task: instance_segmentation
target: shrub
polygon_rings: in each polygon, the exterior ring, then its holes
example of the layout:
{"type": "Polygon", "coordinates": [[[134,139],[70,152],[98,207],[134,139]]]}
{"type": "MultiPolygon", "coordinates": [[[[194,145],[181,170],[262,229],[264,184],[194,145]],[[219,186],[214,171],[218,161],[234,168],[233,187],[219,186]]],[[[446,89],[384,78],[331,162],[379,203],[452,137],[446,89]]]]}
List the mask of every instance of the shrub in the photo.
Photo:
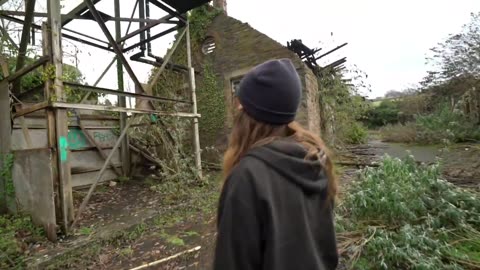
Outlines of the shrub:
{"type": "Polygon", "coordinates": [[[389,142],[404,143],[412,143],[416,141],[417,131],[417,127],[415,123],[409,122],[410,123],[392,125],[388,125],[380,129],[380,135],[383,141],[389,142]]]}
{"type": "Polygon", "coordinates": [[[480,140],[480,126],[476,125],[460,113],[450,109],[448,105],[440,106],[440,109],[429,115],[422,116],[420,115],[416,117],[416,123],[419,127],[419,131],[417,135],[417,141],[425,143],[438,143],[446,141],[451,142],[463,142],[471,140],[480,140]]]}
{"type": "Polygon", "coordinates": [[[342,125],[340,129],[340,134],[338,134],[341,140],[348,144],[358,144],[365,143],[367,139],[368,135],[368,131],[367,130],[363,125],[358,122],[356,122],[352,121],[347,124],[342,125]]]}
{"type": "Polygon", "coordinates": [[[441,179],[438,164],[426,167],[417,165],[412,156],[402,160],[385,157],[379,168],[368,168],[360,174],[358,180],[353,182],[338,209],[337,228],[339,232],[339,247],[341,252],[345,252],[349,261],[354,269],[476,269],[480,266],[480,231],[480,195],[457,187],[441,179]]]}
{"type": "Polygon", "coordinates": [[[368,126],[372,128],[379,127],[389,124],[396,124],[399,120],[399,115],[400,111],[399,111],[397,103],[390,101],[386,100],[381,102],[378,106],[371,108],[367,113],[367,118],[365,122],[368,126]]]}
{"type": "Polygon", "coordinates": [[[30,218],[22,216],[5,216],[0,215],[0,269],[24,269],[24,260],[23,256],[24,250],[28,243],[33,243],[42,239],[43,235],[42,230],[34,226],[31,221],[30,218]]]}
{"type": "Polygon", "coordinates": [[[432,144],[445,143],[443,144],[471,141],[480,141],[480,127],[469,120],[465,116],[458,112],[451,110],[448,105],[440,106],[440,109],[428,115],[417,115],[415,121],[404,124],[389,125],[380,129],[381,136],[384,141],[392,142],[396,142],[432,144]]]}

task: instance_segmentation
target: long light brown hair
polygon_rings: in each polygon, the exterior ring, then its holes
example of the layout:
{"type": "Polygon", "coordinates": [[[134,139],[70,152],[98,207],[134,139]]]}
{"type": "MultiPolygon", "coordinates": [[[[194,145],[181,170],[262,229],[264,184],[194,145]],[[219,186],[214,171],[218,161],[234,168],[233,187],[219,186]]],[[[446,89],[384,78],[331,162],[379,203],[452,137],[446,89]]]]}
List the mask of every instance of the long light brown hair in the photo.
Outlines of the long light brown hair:
{"type": "Polygon", "coordinates": [[[293,122],[287,125],[273,125],[260,122],[255,120],[242,110],[239,110],[235,117],[233,127],[229,138],[228,147],[224,155],[223,166],[223,171],[225,180],[229,176],[233,168],[237,165],[240,160],[250,149],[264,145],[281,138],[291,137],[303,146],[307,152],[305,159],[316,159],[320,160],[322,166],[325,171],[328,181],[327,193],[329,201],[334,200],[336,196],[338,187],[336,175],[334,173],[333,163],[329,152],[321,138],[315,134],[305,129],[298,122],[293,122]]]}

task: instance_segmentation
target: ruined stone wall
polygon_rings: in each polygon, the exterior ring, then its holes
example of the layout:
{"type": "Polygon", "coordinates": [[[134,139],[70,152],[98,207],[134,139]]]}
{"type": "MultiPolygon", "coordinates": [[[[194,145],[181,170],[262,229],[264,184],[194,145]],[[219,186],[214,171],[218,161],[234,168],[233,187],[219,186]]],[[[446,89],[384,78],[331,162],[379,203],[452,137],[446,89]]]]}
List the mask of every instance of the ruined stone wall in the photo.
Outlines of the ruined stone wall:
{"type": "Polygon", "coordinates": [[[321,116],[319,104],[319,97],[318,80],[316,75],[309,69],[305,67],[305,73],[304,78],[305,82],[304,89],[304,99],[306,103],[307,120],[306,127],[311,131],[317,134],[321,133],[321,116]]]}
{"type": "Polygon", "coordinates": [[[223,88],[227,110],[226,120],[226,128],[230,127],[233,119],[234,109],[232,105],[233,100],[232,89],[232,80],[239,79],[253,67],[265,61],[272,59],[288,58],[292,60],[300,76],[301,76],[304,89],[303,100],[299,114],[298,121],[316,132],[319,132],[319,116],[318,103],[316,97],[316,93],[318,89],[315,76],[303,63],[298,56],[279,43],[262,33],[251,27],[248,23],[244,23],[220,13],[213,21],[207,32],[207,37],[212,37],[215,41],[215,51],[206,57],[211,57],[215,72],[219,80],[223,82],[223,88]]]}

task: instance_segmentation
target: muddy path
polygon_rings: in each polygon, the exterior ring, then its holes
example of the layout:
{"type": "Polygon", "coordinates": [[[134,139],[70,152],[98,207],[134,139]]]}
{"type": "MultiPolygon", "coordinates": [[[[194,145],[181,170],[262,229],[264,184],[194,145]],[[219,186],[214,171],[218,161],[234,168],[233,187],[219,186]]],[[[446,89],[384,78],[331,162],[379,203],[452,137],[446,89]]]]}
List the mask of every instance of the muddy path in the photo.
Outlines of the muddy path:
{"type": "Polygon", "coordinates": [[[480,144],[455,144],[446,146],[438,145],[431,145],[427,146],[421,145],[414,145],[394,143],[386,143],[381,141],[372,136],[367,143],[363,145],[350,146],[338,153],[337,164],[341,169],[343,183],[347,183],[357,174],[359,170],[367,166],[377,166],[383,156],[387,155],[398,158],[403,158],[407,155],[413,155],[416,161],[420,164],[430,164],[439,163],[442,171],[442,174],[445,179],[461,187],[480,190],[480,144]]]}

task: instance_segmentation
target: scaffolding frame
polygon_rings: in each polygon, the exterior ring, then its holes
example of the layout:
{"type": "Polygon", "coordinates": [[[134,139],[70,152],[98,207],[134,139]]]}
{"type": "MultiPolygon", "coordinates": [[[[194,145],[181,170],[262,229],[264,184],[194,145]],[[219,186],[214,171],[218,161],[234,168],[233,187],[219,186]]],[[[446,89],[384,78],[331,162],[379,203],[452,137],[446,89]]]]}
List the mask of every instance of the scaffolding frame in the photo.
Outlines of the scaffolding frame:
{"type": "MultiPolygon", "coordinates": [[[[52,180],[56,195],[54,199],[57,223],[65,234],[69,234],[79,220],[92,194],[107,168],[112,165],[111,160],[117,149],[121,149],[121,158],[124,176],[129,173],[130,157],[127,131],[135,117],[140,114],[189,118],[192,122],[195,165],[201,178],[202,174],[199,132],[199,115],[197,111],[195,72],[192,63],[189,22],[185,12],[210,1],[177,1],[178,8],[171,1],[147,0],[136,0],[131,18],[120,18],[120,0],[114,0],[114,16],[110,16],[97,10],[95,5],[102,0],[85,0],[66,14],[60,14],[60,0],[47,0],[47,13],[34,12],[35,0],[28,0],[25,5],[25,12],[13,11],[0,11],[0,17],[23,25],[22,37],[19,46],[19,54],[15,73],[10,75],[4,73],[5,77],[0,83],[0,100],[5,104],[4,93],[20,93],[20,78],[39,67],[54,67],[55,76],[44,81],[44,101],[10,112],[10,106],[1,108],[1,115],[11,115],[14,119],[39,110],[46,110],[48,147],[54,153],[52,163],[53,173],[52,180]],[[67,111],[73,109],[76,113],[78,109],[116,112],[120,112],[120,134],[111,152],[107,155],[96,145],[97,149],[105,161],[94,182],[79,208],[75,214],[72,196],[71,173],[68,157],[69,150],[65,140],[68,134],[68,120],[67,111]],[[61,44],[62,38],[69,39],[103,50],[117,53],[93,86],[81,85],[62,81],[63,54],[61,44]],[[190,100],[181,100],[159,97],[152,94],[152,89],[159,79],[163,71],[168,68],[188,75],[188,83],[190,90],[190,100]],[[124,53],[140,47],[140,52],[131,57],[132,60],[159,66],[147,88],[141,84],[127,60],[124,53]],[[24,66],[26,50],[28,44],[30,31],[42,30],[42,40],[43,56],[30,65],[24,66]],[[183,29],[164,59],[154,56],[151,52],[151,41],[183,29]],[[100,27],[107,41],[67,28],[69,22],[76,20],[95,20],[100,27]],[[93,105],[84,103],[92,92],[117,95],[119,102],[118,106],[93,105]],[[170,112],[156,110],[153,101],[191,104],[191,112],[170,112]],[[116,61],[118,90],[96,87],[116,61]],[[184,37],[186,38],[186,47],[188,66],[184,67],[170,62],[171,57],[184,37]],[[67,103],[65,85],[88,91],[80,103],[67,103]],[[126,96],[142,100],[147,100],[153,109],[133,109],[126,106],[126,96]],[[123,69],[127,72],[136,87],[141,93],[124,92],[123,69]],[[164,18],[150,19],[150,3],[168,13],[164,18]],[[160,24],[173,25],[169,29],[151,37],[150,30],[160,24]],[[106,21],[115,21],[115,37],[111,34],[106,25],[106,21]],[[141,41],[125,48],[125,41],[139,36],[141,41]],[[129,22],[127,33],[122,37],[120,23],[129,22]],[[47,21],[40,25],[33,23],[34,17],[46,17],[47,21]],[[129,33],[131,23],[138,23],[140,28],[129,33]],[[145,54],[156,59],[155,61],[146,60],[142,58],[145,54]],[[127,113],[131,113],[132,117],[127,120],[127,113]],[[70,32],[78,36],[71,35],[62,32],[70,32]],[[139,16],[135,18],[137,7],[139,16]],[[23,15],[23,20],[17,17],[23,15]]],[[[10,151],[11,122],[4,117],[0,119],[0,141],[9,142],[0,144],[0,153],[6,153],[10,151]]],[[[50,228],[47,234],[51,241],[56,241],[56,228],[50,228]]],[[[2,182],[0,178],[0,192],[2,192],[2,182]]],[[[2,35],[9,34],[2,29],[2,35]]]]}

